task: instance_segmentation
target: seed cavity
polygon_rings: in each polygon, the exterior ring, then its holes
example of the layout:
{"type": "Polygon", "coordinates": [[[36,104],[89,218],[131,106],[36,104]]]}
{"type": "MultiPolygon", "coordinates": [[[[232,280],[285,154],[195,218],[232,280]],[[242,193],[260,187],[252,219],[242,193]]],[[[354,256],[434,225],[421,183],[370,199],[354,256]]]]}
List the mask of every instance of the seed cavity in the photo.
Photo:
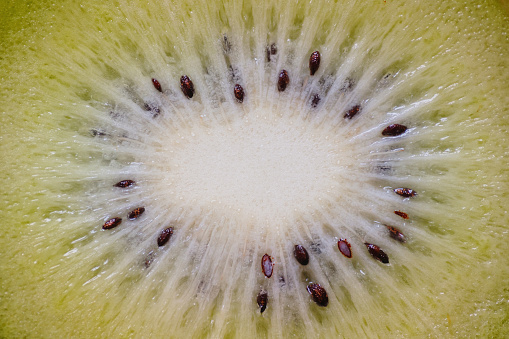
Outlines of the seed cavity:
{"type": "Polygon", "coordinates": [[[285,91],[286,88],[290,81],[288,73],[286,70],[282,70],[279,74],[278,79],[278,91],[281,92],[285,91]]]}
{"type": "Polygon", "coordinates": [[[387,228],[389,232],[390,237],[395,240],[400,241],[398,242],[404,243],[406,242],[406,238],[402,232],[398,229],[395,227],[387,225],[385,225],[387,228]]]}
{"type": "Polygon", "coordinates": [[[165,245],[170,239],[173,234],[173,227],[168,227],[161,231],[161,232],[157,240],[157,243],[159,247],[161,247],[165,245]]]}
{"type": "Polygon", "coordinates": [[[135,183],[135,181],[131,180],[123,180],[121,181],[120,181],[113,186],[117,187],[124,188],[133,186],[135,183]]]}
{"type": "Polygon", "coordinates": [[[345,257],[350,258],[352,257],[351,246],[346,239],[342,238],[338,241],[338,248],[339,250],[345,257]]]}
{"type": "Polygon", "coordinates": [[[181,89],[183,93],[187,98],[191,99],[193,97],[195,90],[194,92],[194,87],[193,83],[187,75],[183,75],[180,80],[181,89]]]}
{"type": "Polygon", "coordinates": [[[309,256],[307,250],[301,245],[295,245],[294,250],[294,255],[297,261],[302,265],[307,265],[309,262],[309,256]]]}
{"type": "Polygon", "coordinates": [[[234,92],[235,98],[236,98],[238,102],[242,103],[244,99],[244,91],[243,87],[239,84],[236,84],[234,87],[234,92]]]}
{"type": "Polygon", "coordinates": [[[314,302],[318,305],[324,307],[328,305],[328,296],[325,289],[320,285],[316,283],[312,283],[307,286],[307,290],[311,295],[314,302]]]}
{"type": "Polygon", "coordinates": [[[407,129],[407,127],[403,125],[397,124],[392,124],[388,126],[382,131],[382,135],[385,136],[398,136],[404,133],[407,129]]]}
{"type": "Polygon", "coordinates": [[[319,94],[314,94],[311,99],[311,106],[312,108],[316,108],[319,103],[321,100],[321,98],[319,94]]]}
{"type": "Polygon", "coordinates": [[[320,54],[318,51],[314,51],[311,55],[309,60],[309,64],[310,74],[312,76],[315,74],[318,69],[320,65],[320,58],[321,60],[320,54]]]}
{"type": "Polygon", "coordinates": [[[364,243],[372,257],[381,262],[385,264],[389,264],[389,259],[387,254],[382,250],[381,250],[379,246],[372,244],[368,243],[364,243]]]}
{"type": "Polygon", "coordinates": [[[417,194],[413,189],[405,188],[398,188],[394,189],[394,191],[395,193],[403,197],[408,198],[416,196],[417,194]]]}
{"type": "Polygon", "coordinates": [[[266,291],[263,290],[258,294],[257,299],[257,304],[260,309],[260,313],[263,313],[265,310],[267,306],[268,300],[268,295],[266,291]]]}
{"type": "Polygon", "coordinates": [[[140,207],[133,210],[128,214],[128,218],[131,220],[134,220],[138,218],[145,212],[145,208],[144,207],[140,207]]]}
{"type": "Polygon", "coordinates": [[[397,210],[398,211],[394,211],[395,214],[403,218],[404,219],[409,219],[409,217],[407,213],[397,210]]]}
{"type": "Polygon", "coordinates": [[[157,91],[162,92],[162,88],[160,83],[159,82],[159,81],[154,78],[152,78],[152,82],[156,90],[159,90],[157,91]]]}
{"type": "Polygon", "coordinates": [[[351,119],[359,113],[361,109],[361,107],[360,105],[356,105],[351,108],[344,114],[344,118],[347,119],[351,119]]]}
{"type": "Polygon", "coordinates": [[[273,268],[274,264],[272,260],[273,258],[267,254],[265,254],[262,258],[261,262],[262,270],[262,271],[267,278],[269,278],[272,276],[273,272],[273,268]]]}
{"type": "Polygon", "coordinates": [[[122,218],[118,217],[114,217],[105,222],[103,226],[101,227],[104,229],[111,229],[117,227],[122,222],[122,218]]]}

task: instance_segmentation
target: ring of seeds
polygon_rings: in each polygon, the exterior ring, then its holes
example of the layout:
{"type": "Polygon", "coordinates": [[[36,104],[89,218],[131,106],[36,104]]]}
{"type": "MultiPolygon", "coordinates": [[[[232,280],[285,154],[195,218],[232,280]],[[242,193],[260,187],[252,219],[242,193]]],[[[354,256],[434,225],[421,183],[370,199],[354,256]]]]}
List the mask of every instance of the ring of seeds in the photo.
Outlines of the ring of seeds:
{"type": "MultiPolygon", "coordinates": [[[[306,288],[312,299],[319,306],[326,307],[329,302],[327,293],[321,285],[316,283],[309,283],[306,288]]],[[[385,264],[389,263],[388,255],[377,245],[364,242],[369,254],[378,261],[385,264]]],[[[193,82],[186,74],[180,77],[180,87],[184,95],[189,99],[193,98],[195,91],[193,82]]],[[[261,260],[262,274],[269,279],[274,273],[274,258],[265,253],[261,260]]],[[[303,266],[308,265],[310,258],[308,251],[301,245],[295,245],[293,251],[295,259],[303,266]]],[[[407,131],[407,127],[399,124],[391,124],[382,131],[382,136],[399,136],[407,131]]],[[[162,247],[169,242],[173,234],[173,227],[167,227],[161,231],[157,239],[157,247],[162,247]]],[[[309,69],[312,77],[320,67],[321,57],[319,51],[314,51],[309,58],[309,69]]],[[[278,92],[284,92],[290,81],[288,72],[284,69],[278,74],[277,87],[278,92]]],[[[256,302],[261,314],[266,310],[268,302],[268,292],[262,289],[257,295],[256,302]]],[[[351,244],[342,237],[337,244],[340,253],[348,258],[352,258],[351,244]]],[[[402,243],[406,242],[406,238],[398,228],[389,225],[385,225],[391,238],[402,243]]],[[[396,194],[406,198],[414,197],[418,194],[412,189],[403,187],[394,189],[396,194]]],[[[361,105],[354,105],[344,113],[344,119],[350,120],[361,112],[361,105]]],[[[233,94],[238,103],[242,103],[245,96],[244,88],[239,84],[235,84],[233,94]]],[[[103,224],[102,228],[106,230],[117,227],[123,220],[118,217],[110,219],[103,224]]],[[[128,213],[128,219],[137,220],[145,211],[145,207],[138,207],[128,213]]],[[[118,182],[112,186],[122,188],[128,188],[135,184],[134,180],[126,179],[118,182]]],[[[277,54],[277,46],[273,43],[267,50],[267,61],[270,62],[271,56],[277,54]]],[[[311,96],[311,108],[317,107],[321,100],[320,94],[316,93],[311,96]]],[[[162,93],[162,87],[158,79],[152,78],[152,84],[157,91],[162,93]]],[[[145,266],[149,267],[154,259],[154,254],[152,250],[145,261],[145,266]]],[[[408,219],[408,214],[397,210],[393,212],[404,219],[408,219]]],[[[153,109],[146,103],[145,109],[160,112],[157,108],[153,109]]],[[[280,280],[284,285],[284,277],[280,276],[280,280]]],[[[352,87],[350,78],[348,88],[352,87]]]]}

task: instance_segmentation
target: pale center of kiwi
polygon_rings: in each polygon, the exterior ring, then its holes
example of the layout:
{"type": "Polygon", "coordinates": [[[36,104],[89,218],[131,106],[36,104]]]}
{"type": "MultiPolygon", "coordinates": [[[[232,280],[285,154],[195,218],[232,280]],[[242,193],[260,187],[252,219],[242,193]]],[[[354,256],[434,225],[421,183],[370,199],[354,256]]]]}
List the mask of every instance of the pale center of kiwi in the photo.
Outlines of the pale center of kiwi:
{"type": "Polygon", "coordinates": [[[155,164],[161,177],[161,189],[166,192],[169,206],[178,206],[187,210],[199,208],[201,212],[218,213],[227,218],[233,218],[239,221],[259,224],[290,223],[303,214],[321,209],[340,196],[342,187],[352,173],[353,159],[351,151],[345,147],[344,139],[338,131],[330,128],[326,123],[316,124],[308,119],[302,119],[298,111],[283,115],[272,112],[266,108],[258,108],[238,116],[227,123],[204,124],[197,119],[195,124],[184,128],[180,127],[177,132],[165,135],[162,149],[157,152],[155,164]]]}

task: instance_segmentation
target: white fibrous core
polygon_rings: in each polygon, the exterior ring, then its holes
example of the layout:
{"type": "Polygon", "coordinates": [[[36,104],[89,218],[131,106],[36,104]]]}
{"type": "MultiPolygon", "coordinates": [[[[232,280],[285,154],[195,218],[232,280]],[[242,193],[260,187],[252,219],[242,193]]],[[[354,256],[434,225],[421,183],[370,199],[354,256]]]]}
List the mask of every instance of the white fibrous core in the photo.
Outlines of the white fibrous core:
{"type": "Polygon", "coordinates": [[[161,146],[153,150],[153,179],[159,181],[157,188],[168,206],[176,206],[188,209],[199,208],[202,214],[214,214],[259,227],[265,225],[275,226],[292,224],[303,214],[310,213],[331,201],[341,196],[341,187],[355,170],[351,153],[344,141],[344,136],[321,125],[316,126],[302,118],[298,112],[283,117],[266,107],[261,107],[248,114],[243,114],[239,107],[239,116],[228,122],[204,124],[197,121],[191,126],[164,133],[159,137],[161,146]]]}

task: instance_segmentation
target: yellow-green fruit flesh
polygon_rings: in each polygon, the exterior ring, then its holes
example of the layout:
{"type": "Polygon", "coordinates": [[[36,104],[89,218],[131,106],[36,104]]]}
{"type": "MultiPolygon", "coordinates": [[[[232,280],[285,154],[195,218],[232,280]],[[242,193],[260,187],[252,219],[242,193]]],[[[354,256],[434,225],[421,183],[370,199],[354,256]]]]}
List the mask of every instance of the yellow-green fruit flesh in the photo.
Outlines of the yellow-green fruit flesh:
{"type": "Polygon", "coordinates": [[[509,264],[507,216],[508,196],[508,17],[498,2],[421,4],[412,1],[277,3],[226,2],[108,3],[99,2],[29,3],[15,1],[0,9],[1,192],[0,337],[11,337],[292,336],[447,336],[507,337],[509,264]],[[113,232],[100,231],[103,221],[145,203],[148,211],[138,223],[125,223],[113,232]],[[311,255],[310,267],[304,269],[293,261],[289,244],[322,240],[321,254],[311,255]],[[159,251],[149,270],[143,264],[162,226],[174,221],[176,230],[171,246],[159,251]],[[305,292],[306,281],[320,278],[331,298],[328,308],[318,308],[305,292]],[[247,95],[241,106],[232,99],[228,69],[230,63],[239,70],[247,95]],[[362,241],[379,241],[390,254],[391,266],[383,266],[366,254],[362,241]],[[413,129],[399,141],[381,140],[380,132],[387,124],[403,121],[413,129]],[[220,177],[229,167],[242,170],[264,163],[271,170],[248,182],[232,174],[220,177]],[[134,105],[132,92],[163,107],[161,116],[153,119],[134,105]],[[383,223],[401,224],[410,240],[403,246],[384,236],[383,223]],[[179,77],[189,73],[198,91],[193,100],[179,97],[179,77]],[[261,273],[259,258],[266,251],[276,258],[275,276],[268,280],[261,273]],[[367,107],[356,120],[346,123],[340,114],[357,99],[367,107]],[[275,76],[281,68],[289,68],[292,81],[284,94],[277,93],[275,76]],[[310,52],[320,49],[323,60],[318,74],[309,79],[307,65],[310,52]],[[334,245],[345,234],[352,239],[354,258],[348,262],[334,245]],[[410,184],[420,194],[410,202],[395,196],[389,188],[410,184]],[[314,91],[324,91],[319,79],[330,82],[332,90],[322,93],[323,104],[312,111],[307,100],[314,91]],[[269,307],[261,316],[255,302],[260,288],[269,289],[269,307]],[[112,189],[113,183],[134,175],[139,184],[128,192],[112,189]],[[277,60],[267,64],[264,49],[274,41],[278,46],[277,60]],[[353,94],[341,94],[341,81],[354,77],[353,94]],[[169,99],[161,99],[150,78],[159,78],[169,99]],[[391,177],[372,170],[381,163],[393,166],[391,177]],[[102,128],[115,138],[93,138],[88,131],[102,128]],[[269,151],[247,149],[258,141],[274,147],[269,151]],[[412,216],[406,223],[391,213],[398,208],[412,216]],[[232,45],[231,55],[224,54],[224,35],[232,45]],[[230,186],[221,181],[233,177],[244,185],[230,186]],[[288,286],[282,287],[277,279],[283,271],[288,286]],[[288,160],[259,159],[265,154],[288,160]],[[219,157],[218,167],[206,155],[219,157]],[[306,181],[295,188],[290,181],[306,181]],[[276,184],[278,195],[268,192],[276,184]],[[386,74],[393,83],[382,83],[386,74]],[[121,112],[115,120],[109,112],[121,112]],[[402,147],[405,152],[387,152],[402,147]],[[205,172],[198,160],[206,161],[205,172]]]}

